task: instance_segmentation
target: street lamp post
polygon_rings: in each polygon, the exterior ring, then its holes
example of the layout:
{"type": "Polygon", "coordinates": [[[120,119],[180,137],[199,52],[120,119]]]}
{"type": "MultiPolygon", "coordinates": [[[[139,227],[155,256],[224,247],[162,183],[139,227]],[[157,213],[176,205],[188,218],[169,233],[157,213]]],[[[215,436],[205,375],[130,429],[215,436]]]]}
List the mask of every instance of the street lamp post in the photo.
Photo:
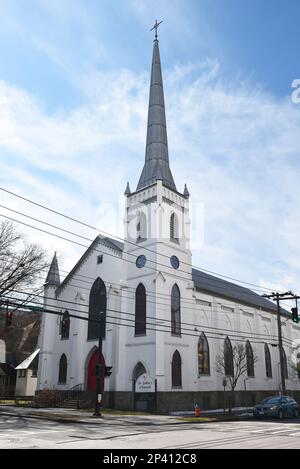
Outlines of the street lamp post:
{"type": "Polygon", "coordinates": [[[225,376],[223,379],[222,385],[223,384],[224,405],[224,416],[226,412],[226,391],[227,381],[225,376]]]}
{"type": "Polygon", "coordinates": [[[98,361],[96,367],[96,394],[95,411],[93,415],[95,417],[102,417],[101,413],[102,395],[103,391],[102,386],[102,352],[103,330],[103,317],[104,313],[100,311],[100,326],[98,348],[98,361]]]}

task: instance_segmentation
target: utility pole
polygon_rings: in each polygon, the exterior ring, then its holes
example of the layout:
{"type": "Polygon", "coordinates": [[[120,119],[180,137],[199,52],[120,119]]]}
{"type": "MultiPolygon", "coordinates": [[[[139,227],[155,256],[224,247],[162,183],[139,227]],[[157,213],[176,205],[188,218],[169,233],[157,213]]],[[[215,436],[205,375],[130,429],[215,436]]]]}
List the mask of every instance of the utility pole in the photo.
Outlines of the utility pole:
{"type": "Polygon", "coordinates": [[[277,309],[277,315],[278,337],[278,342],[279,352],[280,364],[281,386],[282,395],[286,395],[285,374],[285,368],[284,351],[282,341],[282,329],[280,307],[280,300],[288,300],[295,299],[297,303],[297,300],[299,297],[290,291],[285,293],[274,292],[269,295],[262,295],[262,296],[276,301],[277,309]]]}
{"type": "Polygon", "coordinates": [[[95,411],[93,415],[95,417],[102,417],[101,413],[102,395],[103,391],[102,386],[102,353],[103,331],[103,316],[104,314],[101,310],[100,315],[99,337],[98,348],[98,362],[96,366],[96,394],[95,411]]]}
{"type": "Polygon", "coordinates": [[[281,383],[282,396],[286,394],[285,378],[284,359],[283,351],[282,338],[281,318],[280,313],[280,297],[278,291],[276,294],[277,314],[278,337],[279,352],[280,360],[281,383]]]}

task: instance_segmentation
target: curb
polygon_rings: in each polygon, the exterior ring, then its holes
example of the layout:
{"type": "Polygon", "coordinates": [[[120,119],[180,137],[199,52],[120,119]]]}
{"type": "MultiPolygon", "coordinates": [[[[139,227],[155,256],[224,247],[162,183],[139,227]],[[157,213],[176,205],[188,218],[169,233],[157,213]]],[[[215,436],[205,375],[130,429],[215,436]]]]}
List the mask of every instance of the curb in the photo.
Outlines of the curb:
{"type": "MultiPolygon", "coordinates": [[[[76,416],[72,417],[56,416],[50,415],[45,413],[44,415],[31,413],[30,412],[26,413],[19,413],[15,412],[3,411],[0,408],[0,415],[4,415],[9,416],[23,418],[32,418],[36,419],[54,421],[60,423],[71,423],[90,424],[96,421],[101,422],[106,421],[104,422],[108,422],[112,419],[107,419],[105,415],[99,418],[96,418],[91,415],[91,416],[84,419],[81,419],[76,416]]],[[[137,426],[141,426],[146,424],[155,426],[164,425],[171,425],[181,423],[187,423],[185,422],[179,422],[178,419],[174,419],[174,421],[170,422],[161,422],[155,423],[150,420],[146,422],[144,421],[140,422],[138,421],[130,422],[137,426]]],[[[117,419],[124,417],[121,415],[117,416],[113,416],[117,419]]]]}
{"type": "MultiPolygon", "coordinates": [[[[198,422],[196,417],[177,417],[173,421],[159,422],[155,423],[150,421],[144,422],[134,421],[134,425],[140,426],[145,425],[151,425],[156,426],[165,425],[169,426],[174,425],[185,425],[196,424],[215,423],[229,421],[237,421],[243,419],[247,419],[251,417],[241,417],[238,415],[230,416],[232,417],[226,416],[215,415],[210,417],[206,417],[210,420],[204,421],[200,419],[206,416],[199,417],[198,422]]],[[[80,419],[75,416],[73,417],[66,417],[54,416],[47,414],[43,415],[39,415],[32,413],[17,413],[6,411],[2,411],[0,408],[0,415],[4,415],[14,417],[53,421],[53,422],[70,424],[73,423],[81,424],[85,425],[90,424],[94,421],[102,422],[109,421],[105,417],[95,418],[91,415],[88,419],[80,419]]],[[[120,418],[121,416],[116,416],[116,418],[120,418]]]]}
{"type": "Polygon", "coordinates": [[[0,415],[4,415],[9,416],[24,418],[30,418],[42,420],[47,420],[54,421],[60,423],[79,423],[84,424],[89,423],[84,420],[80,420],[75,418],[57,417],[53,417],[49,415],[38,415],[27,413],[29,414],[20,414],[11,412],[7,412],[0,410],[0,415]]]}

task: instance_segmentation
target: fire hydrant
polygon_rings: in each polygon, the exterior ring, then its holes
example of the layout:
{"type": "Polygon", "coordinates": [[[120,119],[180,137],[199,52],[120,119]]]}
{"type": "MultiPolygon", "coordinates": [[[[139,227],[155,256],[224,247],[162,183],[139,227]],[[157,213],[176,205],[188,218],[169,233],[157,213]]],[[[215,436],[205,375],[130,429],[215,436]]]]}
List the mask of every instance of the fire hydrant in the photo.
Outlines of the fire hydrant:
{"type": "Polygon", "coordinates": [[[195,406],[195,417],[200,417],[200,408],[197,403],[195,406]]]}

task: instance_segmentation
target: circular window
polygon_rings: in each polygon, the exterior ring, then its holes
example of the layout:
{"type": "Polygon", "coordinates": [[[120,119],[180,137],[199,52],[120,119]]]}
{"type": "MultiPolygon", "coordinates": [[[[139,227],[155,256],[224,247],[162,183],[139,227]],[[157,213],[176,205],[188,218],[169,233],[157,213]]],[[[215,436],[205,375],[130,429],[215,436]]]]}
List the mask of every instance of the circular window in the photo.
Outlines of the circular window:
{"type": "Polygon", "coordinates": [[[177,256],[173,255],[170,259],[171,266],[175,269],[178,269],[180,264],[179,259],[178,260],[177,256]]]}
{"type": "Polygon", "coordinates": [[[141,255],[137,258],[136,262],[136,266],[139,268],[141,268],[145,266],[147,258],[143,255],[141,255]]]}

